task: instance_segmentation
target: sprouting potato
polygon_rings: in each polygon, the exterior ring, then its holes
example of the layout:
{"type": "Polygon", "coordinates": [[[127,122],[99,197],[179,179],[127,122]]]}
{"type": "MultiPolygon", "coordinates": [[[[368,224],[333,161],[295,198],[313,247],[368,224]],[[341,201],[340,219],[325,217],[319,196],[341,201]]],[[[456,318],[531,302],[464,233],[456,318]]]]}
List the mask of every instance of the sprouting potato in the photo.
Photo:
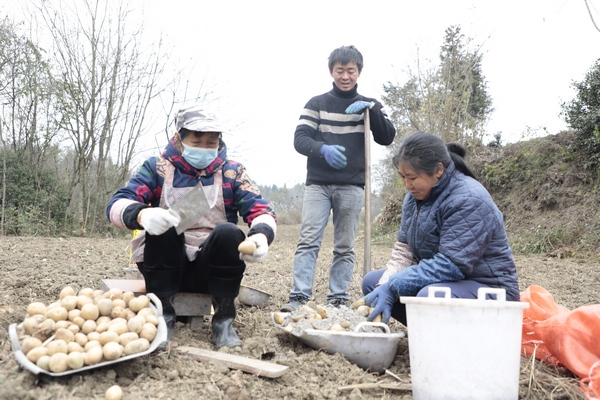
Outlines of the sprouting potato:
{"type": "Polygon", "coordinates": [[[40,302],[32,302],[34,303],[30,303],[27,307],[27,312],[30,316],[37,315],[45,315],[46,311],[46,306],[44,303],[40,302]]]}
{"type": "Polygon", "coordinates": [[[87,351],[84,354],[84,364],[87,365],[94,365],[98,363],[102,360],[103,355],[103,351],[102,347],[101,347],[98,342],[98,345],[85,350],[87,351]]]}
{"type": "Polygon", "coordinates": [[[76,295],[76,294],[75,290],[71,287],[67,286],[68,287],[63,288],[60,293],[60,297],[58,297],[62,300],[64,297],[68,296],[72,296],[76,295]]]}

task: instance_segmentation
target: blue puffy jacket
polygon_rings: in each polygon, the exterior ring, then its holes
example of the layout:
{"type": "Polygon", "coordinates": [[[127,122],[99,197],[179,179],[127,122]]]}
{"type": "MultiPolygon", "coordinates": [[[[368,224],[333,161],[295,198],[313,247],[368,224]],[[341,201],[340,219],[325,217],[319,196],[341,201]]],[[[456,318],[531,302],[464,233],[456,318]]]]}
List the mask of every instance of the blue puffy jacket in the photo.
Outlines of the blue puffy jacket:
{"type": "Polygon", "coordinates": [[[410,193],[406,195],[403,205],[401,226],[398,235],[398,241],[408,244],[418,263],[397,273],[390,278],[390,290],[399,296],[414,296],[424,287],[430,284],[456,281],[466,279],[473,280],[492,287],[506,289],[506,300],[518,301],[520,297],[516,268],[504,226],[503,217],[487,190],[476,180],[463,174],[451,163],[446,169],[440,180],[432,189],[429,198],[423,201],[416,200],[410,193]]]}

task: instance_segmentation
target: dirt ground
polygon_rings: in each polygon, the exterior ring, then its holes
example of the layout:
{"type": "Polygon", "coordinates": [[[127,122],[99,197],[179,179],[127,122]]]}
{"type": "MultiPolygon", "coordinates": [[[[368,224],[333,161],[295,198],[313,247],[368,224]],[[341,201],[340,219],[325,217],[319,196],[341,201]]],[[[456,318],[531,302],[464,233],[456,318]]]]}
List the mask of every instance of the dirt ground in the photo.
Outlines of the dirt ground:
{"type": "MultiPolygon", "coordinates": [[[[235,354],[289,366],[288,373],[278,378],[264,378],[228,368],[222,365],[197,361],[180,354],[176,348],[183,345],[215,350],[209,340],[210,326],[208,318],[200,328],[192,329],[189,324],[178,322],[171,348],[110,366],[61,377],[33,374],[20,368],[12,354],[8,337],[8,325],[22,321],[28,304],[34,301],[49,303],[57,299],[63,286],[99,289],[103,278],[125,278],[128,261],[128,239],[1,237],[0,243],[0,399],[103,399],[106,389],[115,384],[122,386],[125,399],[382,399],[390,398],[411,399],[408,339],[402,338],[389,374],[369,374],[340,355],[331,355],[311,349],[272,325],[270,314],[286,302],[291,285],[291,265],[300,226],[279,226],[278,236],[265,262],[249,266],[243,284],[272,293],[269,305],[262,307],[239,306],[236,331],[244,341],[243,347],[229,351],[235,354]]],[[[522,290],[532,284],[542,285],[552,293],[558,303],[570,308],[599,302],[600,264],[580,259],[545,256],[516,256],[522,290]]],[[[521,367],[520,399],[577,399],[584,398],[578,387],[578,381],[567,371],[550,368],[542,363],[523,357],[521,367]]],[[[332,253],[331,231],[329,229],[320,253],[315,295],[317,303],[325,303],[328,268],[332,253]]],[[[357,262],[351,289],[353,299],[358,299],[363,266],[363,240],[356,242],[357,262]]],[[[372,245],[372,268],[383,268],[390,253],[392,242],[372,245]]],[[[395,329],[405,328],[393,323],[395,329]]]]}

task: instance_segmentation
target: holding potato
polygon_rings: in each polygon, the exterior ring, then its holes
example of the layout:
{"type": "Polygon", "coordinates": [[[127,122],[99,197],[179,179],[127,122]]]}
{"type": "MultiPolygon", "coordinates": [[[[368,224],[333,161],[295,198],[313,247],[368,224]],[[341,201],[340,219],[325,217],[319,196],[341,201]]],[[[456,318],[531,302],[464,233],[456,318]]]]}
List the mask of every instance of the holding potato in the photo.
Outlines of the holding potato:
{"type": "MultiPolygon", "coordinates": [[[[176,317],[172,298],[179,292],[205,293],[211,295],[215,312],[211,320],[212,340],[217,347],[234,347],[243,344],[232,327],[236,314],[234,300],[238,294],[246,263],[263,261],[267,255],[269,246],[275,238],[276,224],[275,213],[248,176],[243,165],[228,158],[226,145],[222,140],[222,133],[225,129],[215,117],[197,104],[178,110],[175,120],[175,132],[161,157],[150,157],[131,180],[114,194],[107,207],[107,216],[111,223],[121,229],[142,230],[132,242],[131,262],[135,262],[144,277],[147,292],[154,293],[161,301],[170,341],[174,330],[176,317]],[[239,216],[249,225],[248,238],[237,225],[239,216]],[[205,211],[203,215],[191,217],[200,209],[205,211]]],[[[130,309],[137,308],[130,300],[130,309]]]]}

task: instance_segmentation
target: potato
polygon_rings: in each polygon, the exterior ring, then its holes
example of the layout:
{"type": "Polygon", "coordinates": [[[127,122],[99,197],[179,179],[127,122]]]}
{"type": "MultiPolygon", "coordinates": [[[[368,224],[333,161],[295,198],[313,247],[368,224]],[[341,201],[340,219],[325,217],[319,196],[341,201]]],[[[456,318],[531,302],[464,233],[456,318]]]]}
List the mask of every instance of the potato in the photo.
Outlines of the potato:
{"type": "Polygon", "coordinates": [[[56,353],[51,355],[49,361],[49,370],[52,372],[59,373],[68,370],[68,355],[65,353],[56,353]]]}
{"type": "Polygon", "coordinates": [[[76,294],[75,290],[71,287],[67,286],[61,290],[59,298],[62,300],[64,297],[68,296],[72,296],[76,294]]]}
{"type": "Polygon", "coordinates": [[[115,342],[119,343],[119,336],[120,335],[115,332],[111,331],[107,331],[102,333],[101,332],[99,340],[100,344],[104,346],[106,344],[110,342],[115,342]]]}
{"type": "Polygon", "coordinates": [[[319,305],[317,307],[317,313],[322,317],[320,318],[326,319],[327,317],[327,313],[326,309],[323,306],[319,305]]]}
{"type": "Polygon", "coordinates": [[[128,332],[121,334],[119,337],[119,343],[123,346],[125,346],[130,342],[139,338],[138,334],[134,332],[128,332]]]}
{"type": "Polygon", "coordinates": [[[74,340],[74,333],[67,329],[63,328],[60,328],[56,330],[55,335],[55,340],[59,339],[63,340],[67,343],[75,341],[74,340]]]}
{"type": "Polygon", "coordinates": [[[54,329],[56,330],[61,329],[65,329],[73,322],[66,320],[61,320],[56,322],[54,325],[54,329]]]}
{"type": "Polygon", "coordinates": [[[67,320],[68,312],[64,307],[59,306],[54,308],[49,309],[46,313],[46,317],[49,318],[53,319],[54,321],[67,320]]]}
{"type": "Polygon", "coordinates": [[[137,312],[137,313],[138,316],[142,316],[146,317],[149,315],[155,315],[153,310],[151,308],[147,307],[137,312]]]}
{"type": "Polygon", "coordinates": [[[93,320],[95,321],[99,316],[100,315],[99,310],[97,305],[90,303],[86,304],[84,304],[81,308],[81,317],[85,319],[86,320],[93,320]]]}
{"type": "Polygon", "coordinates": [[[68,352],[68,346],[66,342],[64,340],[60,339],[55,339],[46,344],[46,346],[48,349],[48,355],[53,356],[54,354],[61,353],[67,354],[68,352]]]}
{"type": "Polygon", "coordinates": [[[74,341],[72,342],[68,342],[67,344],[68,350],[68,354],[75,352],[84,352],[84,348],[78,343],[74,341]]]}
{"type": "Polygon", "coordinates": [[[80,309],[86,304],[92,304],[94,303],[92,298],[85,296],[82,295],[77,297],[77,308],[80,309]]]}
{"type": "Polygon", "coordinates": [[[25,334],[30,335],[34,333],[38,328],[39,323],[37,319],[32,317],[27,317],[29,318],[25,318],[21,326],[25,334]]]}
{"type": "Polygon", "coordinates": [[[40,347],[31,348],[26,354],[27,359],[32,362],[35,363],[43,356],[48,356],[48,348],[42,346],[38,346],[40,347]]]}
{"type": "Polygon", "coordinates": [[[78,296],[84,296],[89,298],[92,299],[94,295],[94,290],[88,287],[82,289],[78,292],[78,296]]]}
{"type": "Polygon", "coordinates": [[[141,295],[139,296],[134,298],[130,300],[129,304],[129,308],[134,312],[136,312],[136,313],[144,308],[148,307],[150,302],[149,298],[145,295],[141,295]]]}
{"type": "Polygon", "coordinates": [[[72,322],[81,329],[86,321],[85,319],[79,316],[77,318],[76,316],[72,322]]]}
{"type": "Polygon", "coordinates": [[[127,305],[124,300],[120,299],[114,299],[112,300],[113,304],[113,307],[120,307],[124,309],[127,308],[127,305]]]}
{"type": "Polygon", "coordinates": [[[78,333],[80,331],[80,327],[77,324],[73,323],[66,328],[74,334],[78,333]]]}
{"type": "Polygon", "coordinates": [[[88,352],[91,348],[95,347],[99,347],[101,348],[102,346],[98,340],[89,340],[84,347],[85,352],[88,352]]]}
{"type": "Polygon", "coordinates": [[[129,332],[134,332],[138,334],[142,331],[142,327],[146,322],[144,317],[140,316],[136,316],[130,319],[129,319],[127,323],[127,327],[129,332]]]}
{"type": "Polygon", "coordinates": [[[126,307],[128,307],[128,305],[131,299],[132,299],[136,296],[135,295],[132,291],[126,291],[122,293],[124,294],[123,295],[122,299],[125,303],[126,307]]]}
{"type": "Polygon", "coordinates": [[[105,297],[112,300],[118,299],[122,299],[123,297],[123,292],[121,289],[117,288],[112,288],[107,292],[105,293],[105,297]]]}
{"type": "Polygon", "coordinates": [[[53,319],[49,318],[47,318],[39,324],[37,329],[45,330],[49,330],[54,331],[56,328],[56,323],[53,319]]]}
{"type": "Polygon", "coordinates": [[[119,335],[123,333],[128,332],[127,323],[125,322],[118,322],[110,325],[108,329],[110,331],[117,333],[117,335],[119,335]]]}
{"type": "Polygon", "coordinates": [[[339,324],[333,324],[330,329],[332,331],[342,331],[344,330],[342,326],[339,324]]]}
{"type": "Polygon", "coordinates": [[[47,311],[54,308],[59,307],[61,307],[61,305],[60,301],[56,301],[47,305],[47,311]]]}
{"type": "Polygon", "coordinates": [[[285,321],[285,318],[280,314],[276,312],[274,313],[273,314],[273,319],[275,322],[276,323],[280,325],[285,321]]]}
{"type": "Polygon", "coordinates": [[[111,314],[113,307],[113,301],[107,298],[101,298],[96,304],[98,308],[99,312],[101,316],[107,316],[111,314]]]}
{"type": "Polygon", "coordinates": [[[110,316],[106,315],[108,316],[100,316],[96,321],[98,325],[105,323],[106,323],[110,324],[113,320],[110,316]]]}
{"type": "Polygon", "coordinates": [[[129,308],[125,308],[125,310],[127,314],[125,318],[128,320],[129,320],[137,315],[137,314],[130,309],[129,308]]]}
{"type": "Polygon", "coordinates": [[[105,395],[105,399],[108,400],[121,400],[123,395],[123,392],[119,385],[114,385],[112,386],[106,390],[105,395]]]}
{"type": "Polygon", "coordinates": [[[96,332],[101,333],[102,333],[108,330],[108,329],[111,324],[110,322],[105,322],[101,323],[98,323],[97,325],[96,332]]]}
{"type": "Polygon", "coordinates": [[[146,339],[150,342],[155,339],[157,332],[157,330],[156,326],[150,323],[145,323],[142,328],[140,335],[139,333],[140,338],[144,338],[146,339]]]}
{"type": "Polygon", "coordinates": [[[40,339],[33,337],[27,337],[22,341],[21,346],[22,352],[27,355],[29,351],[33,349],[42,345],[42,341],[40,339]]]}
{"type": "Polygon", "coordinates": [[[148,340],[144,338],[140,338],[129,342],[124,348],[123,354],[128,355],[134,354],[148,350],[150,344],[148,340]]]}
{"type": "Polygon", "coordinates": [[[110,314],[113,319],[120,318],[126,319],[127,314],[126,309],[120,306],[114,306],[110,314]]]}
{"type": "Polygon", "coordinates": [[[103,291],[105,290],[97,289],[93,291],[93,298],[97,298],[104,297],[105,292],[103,291]]]}
{"type": "Polygon", "coordinates": [[[240,243],[238,247],[238,251],[242,254],[249,255],[253,254],[257,247],[255,242],[250,240],[245,240],[240,243]]]}
{"type": "Polygon", "coordinates": [[[86,320],[82,326],[81,327],[81,332],[88,334],[91,332],[92,332],[96,331],[97,325],[95,321],[93,320],[86,320]]]}
{"type": "Polygon", "coordinates": [[[340,322],[340,326],[343,328],[349,328],[351,325],[352,324],[348,321],[345,320],[340,322]]]}
{"type": "Polygon", "coordinates": [[[84,363],[84,353],[80,352],[73,352],[68,354],[67,363],[68,367],[73,370],[75,370],[83,367],[84,363]]]}
{"type": "Polygon", "coordinates": [[[351,307],[353,309],[357,309],[361,306],[364,306],[365,304],[365,300],[363,297],[352,304],[351,307]]]}
{"type": "Polygon", "coordinates": [[[88,341],[99,341],[100,333],[94,331],[87,334],[88,341]]]}
{"type": "Polygon", "coordinates": [[[115,360],[121,357],[122,354],[124,349],[119,343],[115,342],[107,342],[103,347],[103,354],[105,359],[110,361],[111,360],[115,360]]]}
{"type": "Polygon", "coordinates": [[[150,323],[156,326],[158,326],[159,321],[157,316],[153,314],[152,314],[145,317],[145,321],[148,323],[150,323]]]}
{"type": "Polygon", "coordinates": [[[50,356],[46,355],[42,355],[44,356],[39,357],[37,361],[36,360],[36,365],[40,368],[44,370],[49,371],[49,364],[50,356]]]}
{"type": "Polygon", "coordinates": [[[103,355],[103,351],[102,347],[98,345],[99,346],[94,346],[87,350],[84,354],[84,364],[87,365],[94,365],[98,363],[102,360],[103,355]]]}
{"type": "Polygon", "coordinates": [[[78,297],[76,296],[67,296],[60,300],[60,302],[62,307],[63,307],[69,311],[76,309],[78,304],[78,297]]]}
{"type": "Polygon", "coordinates": [[[87,335],[81,332],[75,334],[74,341],[80,345],[81,346],[86,346],[84,345],[88,342],[88,338],[87,335]]]}
{"type": "Polygon", "coordinates": [[[73,309],[68,312],[68,320],[75,322],[74,319],[78,317],[80,317],[81,310],[77,309],[73,309]]]}
{"type": "Polygon", "coordinates": [[[45,315],[46,311],[46,306],[44,303],[40,302],[32,302],[34,303],[30,303],[27,307],[27,312],[30,316],[37,315],[45,315]]]}

